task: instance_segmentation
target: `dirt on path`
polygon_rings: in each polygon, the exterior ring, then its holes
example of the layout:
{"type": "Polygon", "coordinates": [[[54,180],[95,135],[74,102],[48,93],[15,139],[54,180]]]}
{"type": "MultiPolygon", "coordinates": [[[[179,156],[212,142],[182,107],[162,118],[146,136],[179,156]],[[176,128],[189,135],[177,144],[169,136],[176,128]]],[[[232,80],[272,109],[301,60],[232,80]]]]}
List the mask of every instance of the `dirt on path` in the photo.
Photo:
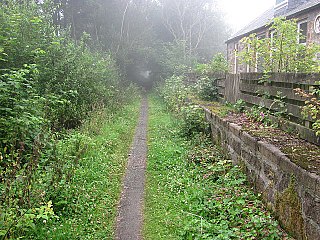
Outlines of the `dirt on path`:
{"type": "Polygon", "coordinates": [[[123,188],[118,209],[118,214],[116,224],[115,239],[120,240],[135,240],[142,239],[143,209],[144,195],[146,162],[147,156],[147,133],[148,111],[148,105],[147,98],[145,95],[142,100],[140,118],[136,130],[131,151],[129,155],[126,172],[123,183],[123,188]]]}

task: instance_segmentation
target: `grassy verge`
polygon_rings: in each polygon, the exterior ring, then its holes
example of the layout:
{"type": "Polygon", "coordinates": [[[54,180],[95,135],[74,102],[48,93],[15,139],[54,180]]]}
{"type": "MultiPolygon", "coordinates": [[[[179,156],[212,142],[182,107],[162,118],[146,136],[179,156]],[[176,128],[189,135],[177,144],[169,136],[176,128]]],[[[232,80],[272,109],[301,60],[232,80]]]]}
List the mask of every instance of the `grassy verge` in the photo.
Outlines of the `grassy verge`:
{"type": "Polygon", "coordinates": [[[149,150],[148,157],[144,231],[145,239],[153,239],[157,240],[164,239],[282,239],[283,235],[277,223],[264,208],[260,200],[247,185],[246,178],[239,168],[232,165],[216,146],[212,146],[207,138],[200,135],[194,137],[192,141],[186,139],[179,134],[179,121],[167,113],[160,101],[151,98],[150,105],[149,136],[149,150]]]}
{"type": "MultiPolygon", "coordinates": [[[[81,138],[80,142],[83,146],[83,153],[74,171],[74,175],[71,181],[65,184],[62,179],[57,187],[61,187],[58,196],[53,196],[54,201],[53,208],[57,215],[57,219],[37,224],[33,234],[28,238],[39,239],[112,239],[117,205],[120,194],[122,177],[124,173],[128,154],[131,144],[139,113],[139,103],[136,101],[123,109],[116,114],[107,117],[103,114],[99,117],[93,117],[89,123],[85,124],[82,130],[76,134],[77,138],[81,138]]],[[[72,147],[72,141],[68,143],[62,148],[66,150],[72,147]]]]}

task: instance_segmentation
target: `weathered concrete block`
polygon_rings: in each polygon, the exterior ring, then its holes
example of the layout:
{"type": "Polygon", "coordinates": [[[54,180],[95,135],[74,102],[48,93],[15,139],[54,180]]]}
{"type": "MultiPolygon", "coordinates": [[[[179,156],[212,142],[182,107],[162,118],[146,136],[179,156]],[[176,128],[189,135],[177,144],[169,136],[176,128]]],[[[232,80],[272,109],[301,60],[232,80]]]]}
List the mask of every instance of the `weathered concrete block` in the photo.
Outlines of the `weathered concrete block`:
{"type": "Polygon", "coordinates": [[[285,229],[295,236],[295,238],[300,239],[305,239],[305,220],[303,216],[302,209],[301,197],[299,196],[297,191],[295,187],[296,184],[294,182],[290,182],[289,186],[283,193],[277,193],[275,201],[275,213],[285,229]]]}
{"type": "Polygon", "coordinates": [[[280,158],[285,156],[285,154],[281,152],[278,148],[273,145],[262,141],[258,141],[258,145],[259,151],[263,156],[274,164],[277,165],[279,165],[280,158]]]}
{"type": "Polygon", "coordinates": [[[250,148],[242,147],[241,148],[241,156],[244,161],[246,161],[255,168],[257,172],[260,172],[262,166],[260,161],[255,153],[250,151],[250,148]]]}
{"type": "Polygon", "coordinates": [[[320,199],[311,194],[307,191],[306,191],[303,198],[303,209],[305,216],[306,216],[319,226],[320,226],[320,199]]]}
{"type": "Polygon", "coordinates": [[[254,177],[255,181],[254,184],[253,182],[254,187],[256,190],[257,191],[261,193],[263,193],[265,191],[266,187],[268,184],[268,183],[264,181],[261,177],[262,176],[257,175],[255,179],[254,177]]]}
{"type": "Polygon", "coordinates": [[[318,176],[317,180],[315,193],[317,197],[320,197],[320,179],[318,176]]]}
{"type": "Polygon", "coordinates": [[[224,144],[228,143],[228,136],[227,138],[228,131],[225,130],[227,129],[221,128],[220,131],[221,143],[224,144]]]}
{"type": "Polygon", "coordinates": [[[208,122],[210,122],[212,119],[212,114],[210,112],[206,112],[205,110],[205,117],[208,122]]]}
{"type": "Polygon", "coordinates": [[[236,153],[232,147],[233,146],[227,145],[226,146],[227,150],[228,148],[229,156],[230,156],[233,163],[235,164],[239,164],[240,162],[240,156],[236,153]]]}
{"type": "Polygon", "coordinates": [[[271,180],[271,182],[269,182],[265,189],[263,193],[264,197],[264,200],[267,201],[268,204],[275,204],[275,195],[276,191],[274,189],[274,184],[271,180]]]}
{"type": "Polygon", "coordinates": [[[279,176],[279,181],[277,183],[275,187],[278,192],[282,192],[289,187],[291,177],[290,174],[288,174],[284,172],[283,172],[281,176],[280,178],[279,176]]]}
{"type": "Polygon", "coordinates": [[[290,175],[296,176],[299,172],[299,167],[295,164],[290,161],[286,156],[282,156],[279,161],[279,165],[278,165],[281,171],[286,172],[290,175]]]}
{"type": "Polygon", "coordinates": [[[228,129],[228,124],[227,120],[223,119],[221,119],[222,126],[226,129],[228,129]]]}
{"type": "MultiPolygon", "coordinates": [[[[303,169],[300,169],[300,174],[298,175],[299,179],[298,178],[299,184],[300,184],[306,189],[307,189],[313,194],[320,194],[320,192],[317,193],[316,191],[317,187],[317,184],[320,178],[319,176],[313,173],[309,173],[309,172],[303,169]]],[[[320,211],[319,214],[320,216],[320,211]]]]}
{"type": "Polygon", "coordinates": [[[316,240],[320,239],[320,176],[309,172],[296,165],[283,153],[275,146],[262,141],[258,141],[247,133],[242,131],[241,127],[236,124],[230,123],[214,114],[205,113],[211,124],[212,138],[215,143],[221,145],[231,158],[234,164],[240,164],[247,175],[249,180],[253,185],[256,191],[262,193],[264,201],[268,203],[269,207],[273,209],[278,217],[282,225],[298,239],[307,239],[316,240]]]}
{"type": "Polygon", "coordinates": [[[320,238],[320,227],[316,225],[313,221],[308,219],[306,222],[306,231],[307,239],[310,240],[319,240],[320,238]]]}
{"type": "Polygon", "coordinates": [[[238,155],[241,155],[241,140],[239,138],[232,134],[229,134],[228,142],[229,144],[234,150],[238,155]]]}
{"type": "Polygon", "coordinates": [[[240,137],[241,139],[244,143],[246,145],[252,149],[252,151],[254,151],[258,150],[258,141],[253,137],[246,132],[241,132],[241,136],[240,137]]]}
{"type": "Polygon", "coordinates": [[[240,137],[241,129],[242,129],[241,126],[238,125],[233,123],[229,123],[229,128],[228,128],[230,132],[234,134],[236,137],[240,137]]]}
{"type": "Polygon", "coordinates": [[[269,180],[273,182],[277,182],[277,180],[278,180],[276,176],[277,174],[276,175],[276,170],[272,168],[273,167],[268,164],[269,163],[263,162],[263,166],[262,171],[263,169],[264,174],[269,180]]]}

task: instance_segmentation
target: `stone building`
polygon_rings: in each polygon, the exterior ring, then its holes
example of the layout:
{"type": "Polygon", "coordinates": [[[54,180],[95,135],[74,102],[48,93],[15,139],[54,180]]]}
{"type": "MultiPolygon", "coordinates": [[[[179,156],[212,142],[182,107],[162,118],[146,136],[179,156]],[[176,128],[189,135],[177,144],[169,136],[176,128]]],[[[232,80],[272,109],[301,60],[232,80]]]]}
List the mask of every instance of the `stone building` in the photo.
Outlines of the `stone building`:
{"type": "Polygon", "coordinates": [[[235,74],[243,72],[259,72],[258,68],[252,68],[240,63],[237,57],[237,52],[242,51],[240,41],[244,37],[254,33],[256,34],[258,38],[267,38],[272,36],[272,32],[269,30],[267,25],[271,22],[274,17],[282,16],[288,19],[297,19],[298,28],[305,37],[305,39],[298,39],[299,43],[306,44],[313,42],[320,44],[320,0],[276,0],[274,7],[270,8],[260,16],[254,20],[244,28],[239,31],[226,41],[227,45],[227,57],[230,68],[230,72],[235,74]]]}

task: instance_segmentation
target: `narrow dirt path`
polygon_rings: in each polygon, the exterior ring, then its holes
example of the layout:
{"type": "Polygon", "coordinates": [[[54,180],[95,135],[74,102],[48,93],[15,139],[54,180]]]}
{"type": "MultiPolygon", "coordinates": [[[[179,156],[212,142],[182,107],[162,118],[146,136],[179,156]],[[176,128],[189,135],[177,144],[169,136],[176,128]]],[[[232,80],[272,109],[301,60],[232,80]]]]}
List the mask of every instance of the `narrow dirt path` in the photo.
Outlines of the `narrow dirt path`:
{"type": "Polygon", "coordinates": [[[148,105],[147,98],[145,95],[142,100],[140,118],[136,130],[132,148],[129,156],[126,173],[124,179],[122,193],[118,209],[118,213],[116,227],[115,239],[120,240],[137,240],[142,238],[143,208],[146,164],[147,152],[147,132],[148,110],[148,105]]]}

